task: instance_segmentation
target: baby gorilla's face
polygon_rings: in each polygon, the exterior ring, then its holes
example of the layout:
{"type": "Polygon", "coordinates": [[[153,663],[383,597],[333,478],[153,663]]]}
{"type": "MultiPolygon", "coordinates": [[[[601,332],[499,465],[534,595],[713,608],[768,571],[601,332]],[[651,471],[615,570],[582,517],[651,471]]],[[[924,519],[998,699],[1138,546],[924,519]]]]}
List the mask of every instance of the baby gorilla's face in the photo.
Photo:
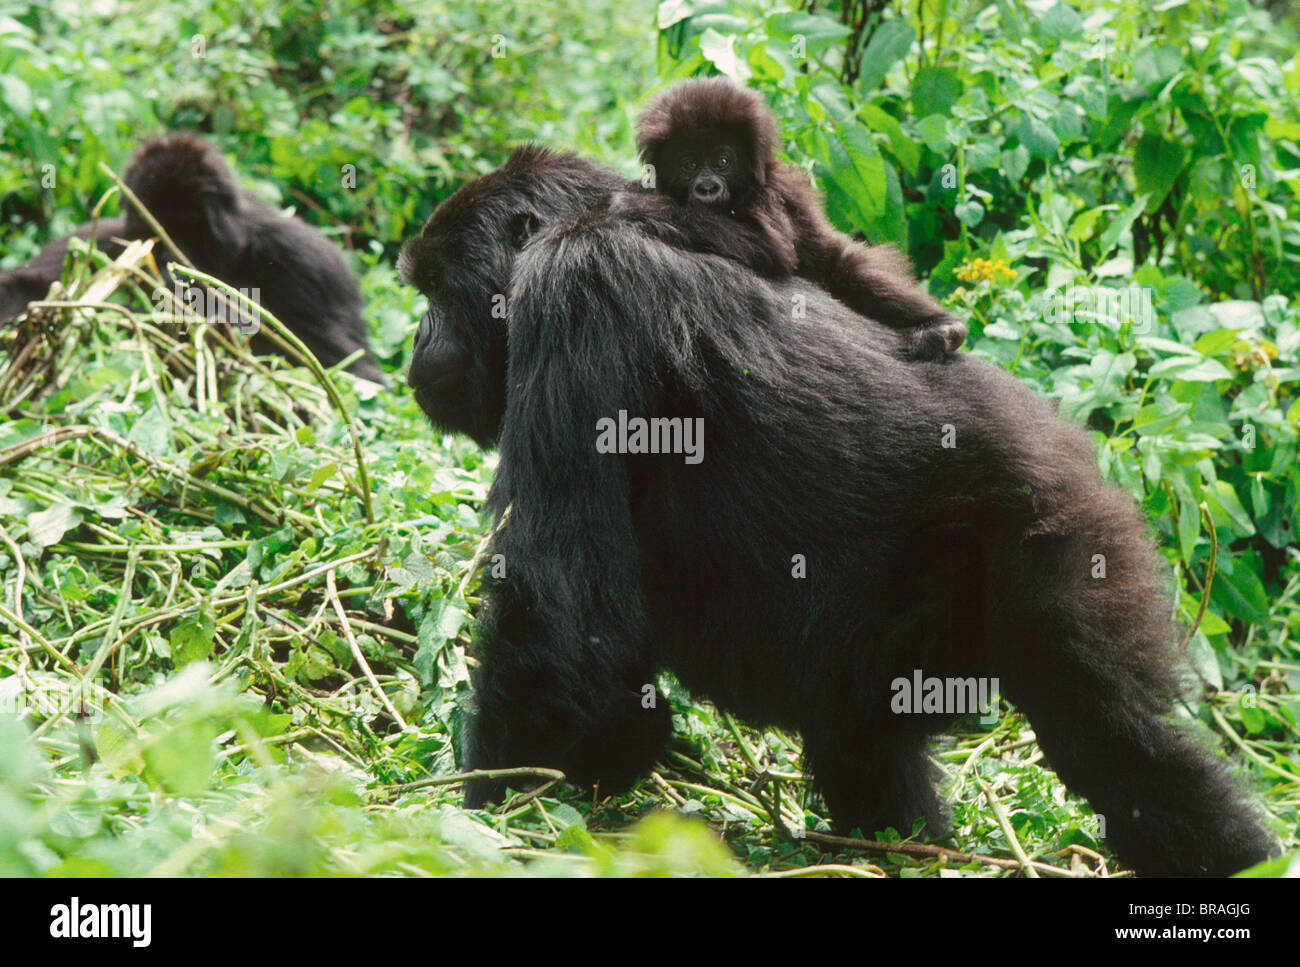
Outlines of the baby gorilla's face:
{"type": "Polygon", "coordinates": [[[742,145],[735,142],[714,140],[708,141],[678,141],[667,146],[661,155],[661,176],[667,194],[680,203],[729,209],[746,193],[752,182],[751,165],[742,145]]]}

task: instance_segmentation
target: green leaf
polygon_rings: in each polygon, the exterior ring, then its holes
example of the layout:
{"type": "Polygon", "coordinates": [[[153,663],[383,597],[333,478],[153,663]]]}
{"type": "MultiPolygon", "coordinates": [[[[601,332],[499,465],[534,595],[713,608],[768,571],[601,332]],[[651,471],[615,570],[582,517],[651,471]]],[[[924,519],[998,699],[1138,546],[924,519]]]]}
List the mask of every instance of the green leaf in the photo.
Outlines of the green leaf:
{"type": "Polygon", "coordinates": [[[702,54],[722,74],[739,83],[744,83],[749,77],[749,66],[737,56],[735,49],[735,37],[731,35],[724,35],[710,27],[700,37],[700,49],[702,54]]]}
{"type": "Polygon", "coordinates": [[[1070,224],[1067,234],[1071,239],[1081,242],[1085,241],[1092,236],[1098,221],[1103,214],[1113,210],[1114,206],[1105,205],[1091,208],[1079,213],[1070,224]]]}
{"type": "Polygon", "coordinates": [[[65,533],[80,526],[84,519],[82,511],[71,503],[61,503],[31,515],[28,520],[28,540],[41,549],[51,546],[61,540],[65,533]]]}
{"type": "Polygon", "coordinates": [[[931,115],[916,122],[916,128],[928,149],[938,154],[943,155],[948,153],[952,145],[949,135],[948,122],[946,118],[940,115],[931,115]]]}
{"type": "Polygon", "coordinates": [[[0,74],[0,101],[6,105],[10,113],[20,119],[30,118],[34,108],[34,102],[31,89],[23,80],[8,74],[0,74]]]}
{"type": "Polygon", "coordinates": [[[824,49],[847,36],[852,32],[847,26],[828,16],[808,13],[803,11],[795,11],[775,15],[767,18],[765,25],[770,36],[784,40],[802,36],[806,45],[806,51],[810,53],[824,49]]]}
{"type": "Polygon", "coordinates": [[[126,439],[135,443],[147,452],[157,456],[169,456],[172,452],[171,431],[165,415],[159,406],[153,404],[139,417],[131,427],[126,439]]]}
{"type": "Polygon", "coordinates": [[[1233,487],[1225,481],[1217,480],[1204,490],[1204,497],[1216,525],[1231,527],[1238,536],[1251,536],[1256,532],[1252,519],[1241,503],[1233,487]]]}
{"type": "Polygon", "coordinates": [[[566,803],[562,803],[548,810],[548,815],[558,828],[563,829],[574,827],[586,830],[585,819],[581,812],[566,803]]]}
{"type": "Polygon", "coordinates": [[[950,115],[953,103],[962,95],[964,87],[955,69],[927,66],[919,70],[913,83],[912,98],[914,113],[919,116],[937,114],[950,115]]]}
{"type": "Polygon", "coordinates": [[[1092,133],[1091,143],[1099,150],[1110,151],[1128,130],[1137,111],[1143,102],[1140,98],[1129,99],[1111,98],[1109,102],[1109,111],[1103,124],[1097,125],[1092,133]]]}
{"type": "Polygon", "coordinates": [[[1184,67],[1184,57],[1176,47],[1166,45],[1159,47],[1145,50],[1138,54],[1133,67],[1133,77],[1150,91],[1162,86],[1180,70],[1184,67]]]}
{"type": "Polygon", "coordinates": [[[215,617],[210,605],[206,601],[197,614],[182,618],[171,630],[168,637],[171,645],[173,663],[178,667],[196,661],[205,659],[214,651],[215,617]]]}
{"type": "Polygon", "coordinates": [[[1300,877],[1300,851],[1270,859],[1265,861],[1249,869],[1234,875],[1234,878],[1295,878],[1300,877]]]}
{"type": "Polygon", "coordinates": [[[1267,716],[1255,705],[1240,705],[1239,710],[1244,728],[1248,734],[1258,734],[1264,731],[1267,725],[1267,716]]]}
{"type": "Polygon", "coordinates": [[[1059,150],[1060,142],[1055,132],[1046,124],[1028,114],[1022,114],[1016,134],[1032,157],[1047,159],[1055,158],[1059,150]]]}
{"type": "Polygon", "coordinates": [[[660,31],[665,30],[677,23],[690,17],[694,12],[694,3],[690,0],[662,0],[657,9],[657,26],[660,31]]]}
{"type": "Polygon", "coordinates": [[[423,684],[430,686],[433,682],[433,670],[437,655],[447,643],[458,635],[468,620],[468,615],[460,606],[449,599],[443,598],[427,612],[418,630],[418,647],[413,662],[423,684]]]}
{"type": "Polygon", "coordinates": [[[1238,343],[1241,338],[1235,329],[1218,329],[1202,334],[1193,342],[1192,349],[1206,356],[1212,356],[1222,354],[1228,351],[1238,343]]]}
{"type": "Polygon", "coordinates": [[[1030,160],[1029,151],[1024,145],[1020,144],[1011,149],[1005,150],[1001,153],[999,168],[1002,174],[1012,183],[1019,182],[1027,170],[1030,160]]]}
{"type": "Polygon", "coordinates": [[[1211,687],[1221,690],[1224,686],[1215,651],[1203,634],[1198,631],[1188,643],[1187,658],[1189,664],[1199,677],[1211,687]]]}
{"type": "Polygon", "coordinates": [[[341,669],[346,670],[350,669],[354,659],[349,643],[343,635],[335,633],[331,628],[324,628],[318,638],[319,642],[330,654],[341,669]]]}
{"type": "Polygon", "coordinates": [[[1153,365],[1150,370],[1150,375],[1190,382],[1213,382],[1218,380],[1231,378],[1231,374],[1224,366],[1214,359],[1195,360],[1181,357],[1163,360],[1153,365]]]}
{"type": "Polygon", "coordinates": [[[865,127],[857,124],[847,124],[837,127],[836,136],[828,140],[829,163],[820,170],[824,178],[829,207],[853,228],[867,229],[884,216],[887,202],[884,161],[865,127]]]}
{"type": "Polygon", "coordinates": [[[101,725],[96,731],[96,748],[101,760],[111,775],[118,777],[140,773],[146,767],[136,738],[115,722],[110,720],[101,725]]]}
{"type": "Polygon", "coordinates": [[[786,67],[768,52],[767,41],[756,43],[748,52],[747,61],[753,73],[754,78],[765,83],[774,85],[786,76],[786,67]]]}
{"type": "Polygon", "coordinates": [[[1190,563],[1194,557],[1196,544],[1201,532],[1202,520],[1199,505],[1185,497],[1180,497],[1179,501],[1178,524],[1178,533],[1180,554],[1182,561],[1190,563]]]}
{"type": "Polygon", "coordinates": [[[954,209],[954,215],[968,228],[976,228],[983,219],[985,212],[984,206],[977,201],[971,200],[958,203],[954,209]]]}
{"type": "Polygon", "coordinates": [[[169,792],[184,796],[197,796],[208,790],[215,763],[214,741],[218,733],[216,726],[208,722],[189,722],[168,731],[145,747],[143,754],[149,778],[169,792]]]}
{"type": "Polygon", "coordinates": [[[1077,12],[1071,7],[1063,3],[1059,3],[1044,13],[1040,21],[1041,28],[1046,35],[1060,39],[1075,38],[1081,36],[1083,27],[1082,20],[1077,12]]]}
{"type": "Polygon", "coordinates": [[[916,38],[915,29],[902,19],[891,19],[880,23],[875,30],[861,58],[861,69],[858,79],[859,90],[867,94],[875,89],[883,80],[891,68],[909,52],[916,38]]]}
{"type": "Polygon", "coordinates": [[[1138,192],[1148,195],[1146,210],[1152,212],[1160,207],[1186,163],[1187,151],[1180,142],[1147,132],[1139,141],[1134,155],[1134,174],[1138,192]]]}
{"type": "Polygon", "coordinates": [[[891,115],[873,104],[865,104],[860,113],[861,119],[871,130],[882,133],[887,137],[891,151],[910,176],[915,176],[919,168],[921,157],[921,147],[917,142],[905,134],[899,121],[891,115]]]}
{"type": "Polygon", "coordinates": [[[319,486],[335,474],[338,468],[337,463],[329,463],[316,469],[312,474],[306,488],[306,493],[311,493],[316,490],[319,486]]]}
{"type": "MultiPolygon", "coordinates": [[[[1264,585],[1257,571],[1257,560],[1246,553],[1232,561],[1234,572],[1228,573],[1221,567],[1216,573],[1211,594],[1212,600],[1235,618],[1262,625],[1268,621],[1269,601],[1264,585]]],[[[1228,556],[1229,552],[1220,547],[1220,557],[1228,556]]]]}
{"type": "Polygon", "coordinates": [[[1191,408],[1190,404],[1181,404],[1169,398],[1164,398],[1155,403],[1141,408],[1132,419],[1134,428],[1140,430],[1144,436],[1160,436],[1170,431],[1179,424],[1191,408]]]}
{"type": "Polygon", "coordinates": [[[966,163],[969,171],[979,171],[993,167],[999,162],[1001,155],[1000,141],[977,141],[969,146],[966,155],[966,163]]]}
{"type": "Polygon", "coordinates": [[[1121,215],[1106,228],[1099,243],[1098,258],[1104,258],[1115,248],[1124,232],[1128,230],[1145,209],[1146,203],[1146,196],[1141,196],[1121,215]]]}
{"type": "Polygon", "coordinates": [[[1078,141],[1082,136],[1083,127],[1081,114],[1075,106],[1064,102],[1057,109],[1048,121],[1049,125],[1061,141],[1066,142],[1078,141]]]}

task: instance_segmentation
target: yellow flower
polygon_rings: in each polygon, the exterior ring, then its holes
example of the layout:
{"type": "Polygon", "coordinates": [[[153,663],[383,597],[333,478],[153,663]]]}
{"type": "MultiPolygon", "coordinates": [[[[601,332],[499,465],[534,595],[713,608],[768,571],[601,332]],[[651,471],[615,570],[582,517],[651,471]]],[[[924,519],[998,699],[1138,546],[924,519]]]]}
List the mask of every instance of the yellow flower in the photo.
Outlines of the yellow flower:
{"type": "Polygon", "coordinates": [[[1004,259],[991,260],[983,258],[964,259],[961,265],[954,270],[954,276],[960,281],[972,283],[982,281],[992,282],[996,279],[1000,281],[1009,283],[1017,277],[1017,272],[1008,265],[1004,259]]]}

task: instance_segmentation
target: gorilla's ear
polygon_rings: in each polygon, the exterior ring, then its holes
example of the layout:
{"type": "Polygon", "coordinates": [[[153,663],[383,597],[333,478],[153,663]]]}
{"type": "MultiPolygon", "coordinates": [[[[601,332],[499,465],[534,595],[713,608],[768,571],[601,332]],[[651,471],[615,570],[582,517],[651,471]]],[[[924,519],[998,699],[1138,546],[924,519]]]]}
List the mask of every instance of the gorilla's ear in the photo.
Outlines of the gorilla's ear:
{"type": "Polygon", "coordinates": [[[517,211],[510,217],[509,228],[513,243],[517,248],[522,246],[526,241],[540,229],[541,225],[540,221],[534,213],[529,211],[517,211]]]}

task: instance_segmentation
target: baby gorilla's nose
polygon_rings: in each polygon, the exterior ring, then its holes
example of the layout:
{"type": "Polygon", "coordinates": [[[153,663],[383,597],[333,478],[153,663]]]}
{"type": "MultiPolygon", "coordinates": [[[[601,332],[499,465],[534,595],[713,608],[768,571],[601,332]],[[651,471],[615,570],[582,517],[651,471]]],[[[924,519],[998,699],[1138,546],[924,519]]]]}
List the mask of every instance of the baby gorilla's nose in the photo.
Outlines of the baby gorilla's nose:
{"type": "Polygon", "coordinates": [[[691,195],[694,200],[704,204],[715,204],[724,201],[725,185],[720,178],[708,176],[697,180],[692,187],[691,195]]]}

